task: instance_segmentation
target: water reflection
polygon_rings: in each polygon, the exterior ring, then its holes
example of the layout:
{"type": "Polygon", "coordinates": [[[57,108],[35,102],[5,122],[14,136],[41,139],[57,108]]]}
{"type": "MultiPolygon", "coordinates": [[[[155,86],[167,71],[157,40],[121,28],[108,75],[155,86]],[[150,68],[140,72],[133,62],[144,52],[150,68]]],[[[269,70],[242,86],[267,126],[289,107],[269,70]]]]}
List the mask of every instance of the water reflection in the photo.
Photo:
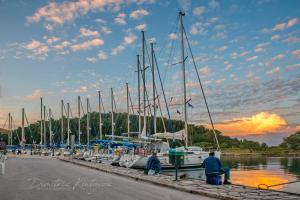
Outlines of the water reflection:
{"type": "MultiPolygon", "coordinates": [[[[256,187],[260,184],[265,184],[269,186],[277,184],[300,180],[300,158],[275,157],[251,156],[244,156],[240,157],[222,157],[221,160],[224,166],[230,166],[232,170],[231,175],[231,181],[236,184],[247,185],[247,186],[256,187]]],[[[298,193],[300,192],[300,182],[292,184],[284,185],[273,187],[271,187],[272,189],[281,190],[298,193]]],[[[205,179],[204,171],[200,169],[194,169],[192,170],[181,170],[180,174],[186,173],[191,178],[198,178],[205,179]]],[[[165,171],[162,173],[170,175],[174,175],[174,171],[165,171]]]]}

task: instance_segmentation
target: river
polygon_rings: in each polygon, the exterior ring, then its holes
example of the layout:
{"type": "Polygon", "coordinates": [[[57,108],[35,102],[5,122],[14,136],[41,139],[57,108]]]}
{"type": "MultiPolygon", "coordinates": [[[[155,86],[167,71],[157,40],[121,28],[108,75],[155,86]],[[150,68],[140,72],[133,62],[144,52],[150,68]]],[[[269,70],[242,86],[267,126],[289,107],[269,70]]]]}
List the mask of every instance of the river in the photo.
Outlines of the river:
{"type": "MultiPolygon", "coordinates": [[[[229,166],[231,169],[231,183],[255,187],[264,187],[273,185],[296,181],[300,181],[300,157],[275,157],[253,156],[246,156],[232,157],[226,156],[221,159],[224,166],[229,166]],[[266,185],[259,185],[264,184],[266,185]]],[[[300,194],[300,182],[295,183],[271,187],[269,188],[272,189],[284,191],[296,193],[300,194]]],[[[203,169],[187,169],[185,170],[180,170],[180,175],[185,173],[191,178],[197,178],[204,179],[205,177],[203,169]]],[[[174,171],[168,170],[161,173],[169,175],[174,175],[174,171]]]]}

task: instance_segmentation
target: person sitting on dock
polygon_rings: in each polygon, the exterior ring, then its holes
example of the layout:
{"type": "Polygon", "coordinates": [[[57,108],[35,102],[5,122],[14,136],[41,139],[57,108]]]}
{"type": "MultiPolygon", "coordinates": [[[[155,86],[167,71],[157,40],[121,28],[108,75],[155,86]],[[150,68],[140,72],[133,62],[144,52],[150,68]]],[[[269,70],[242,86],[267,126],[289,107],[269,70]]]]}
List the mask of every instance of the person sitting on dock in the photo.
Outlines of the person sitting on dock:
{"type": "Polygon", "coordinates": [[[219,176],[223,174],[225,175],[224,178],[224,184],[232,184],[229,182],[230,176],[230,169],[229,167],[225,167],[223,168],[219,158],[215,157],[215,153],[214,152],[210,152],[209,155],[209,157],[205,159],[201,165],[202,168],[205,168],[205,173],[208,180],[209,178],[219,176]]]}
{"type": "Polygon", "coordinates": [[[147,172],[149,175],[158,174],[160,172],[161,168],[160,160],[157,157],[157,156],[156,152],[153,152],[151,157],[148,159],[146,167],[147,172]]]}

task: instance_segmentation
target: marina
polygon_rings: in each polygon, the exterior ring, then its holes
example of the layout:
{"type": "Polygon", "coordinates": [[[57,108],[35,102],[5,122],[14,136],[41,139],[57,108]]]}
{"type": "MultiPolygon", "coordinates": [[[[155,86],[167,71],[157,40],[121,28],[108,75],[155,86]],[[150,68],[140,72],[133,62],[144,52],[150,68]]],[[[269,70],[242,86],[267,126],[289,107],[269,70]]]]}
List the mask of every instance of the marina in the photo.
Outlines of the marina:
{"type": "Polygon", "coordinates": [[[0,49],[0,200],[46,200],[79,199],[154,200],[158,199],[187,200],[300,200],[300,94],[299,47],[300,3],[291,1],[236,1],[208,0],[203,2],[190,0],[168,1],[142,0],[58,0],[30,4],[21,0],[0,2],[0,24],[10,30],[1,30],[0,49]],[[17,12],[22,4],[22,12],[17,12]]]}

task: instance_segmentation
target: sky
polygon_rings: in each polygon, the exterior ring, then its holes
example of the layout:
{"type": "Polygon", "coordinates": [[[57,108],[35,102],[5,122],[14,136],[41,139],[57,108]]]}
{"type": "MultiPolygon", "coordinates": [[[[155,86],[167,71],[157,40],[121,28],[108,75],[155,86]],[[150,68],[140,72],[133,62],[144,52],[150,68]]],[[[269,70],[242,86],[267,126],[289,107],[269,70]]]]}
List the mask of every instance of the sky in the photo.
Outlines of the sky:
{"type": "MultiPolygon", "coordinates": [[[[92,110],[97,111],[97,90],[101,91],[106,112],[110,109],[110,88],[113,88],[118,112],[126,112],[126,82],[128,82],[133,103],[137,107],[137,88],[136,55],[141,54],[141,30],[144,30],[147,43],[146,66],[150,66],[150,42],[154,42],[154,48],[172,118],[183,119],[181,110],[182,106],[182,71],[180,63],[180,36],[178,30],[178,10],[184,10],[186,14],[183,19],[185,28],[206,95],[213,120],[217,129],[229,136],[249,139],[274,145],[278,144],[286,137],[300,129],[300,0],[248,0],[240,1],[228,0],[224,1],[214,0],[95,0],[49,1],[0,0],[0,126],[3,126],[9,111],[14,118],[15,126],[20,125],[21,111],[23,107],[30,122],[38,121],[39,117],[39,98],[43,97],[45,105],[53,110],[54,117],[59,119],[60,99],[70,103],[73,116],[77,115],[76,104],[77,96],[81,96],[85,105],[86,98],[90,98],[92,110]]],[[[194,68],[191,55],[185,41],[187,94],[189,100],[188,113],[188,122],[209,126],[209,120],[194,68]]],[[[151,101],[152,89],[151,67],[146,69],[146,85],[151,101]]],[[[158,96],[163,102],[161,90],[158,86],[158,96]]],[[[158,75],[156,70],[155,84],[159,85],[158,75]]],[[[163,114],[166,118],[166,109],[162,103],[163,114]]]]}

